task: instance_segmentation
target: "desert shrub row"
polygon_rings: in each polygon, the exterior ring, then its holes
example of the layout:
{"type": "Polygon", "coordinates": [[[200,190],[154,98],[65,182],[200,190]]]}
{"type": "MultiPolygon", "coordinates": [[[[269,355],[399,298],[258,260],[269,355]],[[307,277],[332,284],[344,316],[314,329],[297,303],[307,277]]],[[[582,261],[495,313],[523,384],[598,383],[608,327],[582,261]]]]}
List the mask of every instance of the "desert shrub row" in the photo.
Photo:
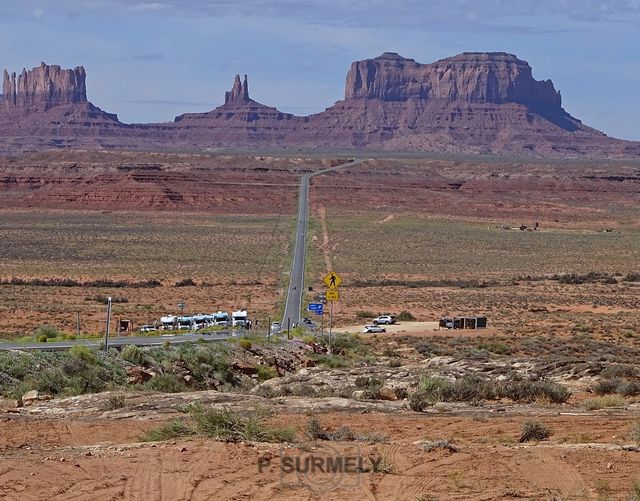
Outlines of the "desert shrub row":
{"type": "Polygon", "coordinates": [[[153,288],[163,286],[159,280],[153,279],[142,281],[112,280],[108,279],[98,279],[84,282],[66,278],[49,278],[43,279],[39,278],[25,279],[16,277],[8,279],[0,279],[0,285],[30,286],[45,287],[68,287],[123,288],[153,288]]]}
{"type": "Polygon", "coordinates": [[[352,285],[354,287],[395,287],[418,288],[441,288],[446,287],[469,288],[484,288],[499,285],[499,281],[491,280],[486,281],[459,279],[421,280],[382,279],[378,280],[372,279],[364,280],[355,280],[352,285]]]}
{"type": "Polygon", "coordinates": [[[623,396],[636,396],[640,395],[640,382],[638,381],[623,380],[617,379],[601,379],[594,385],[593,389],[594,393],[600,395],[619,394],[623,396]]]}
{"type": "Polygon", "coordinates": [[[424,375],[417,388],[409,397],[409,403],[412,410],[420,411],[438,402],[463,402],[478,403],[484,400],[494,400],[504,398],[520,403],[529,403],[542,400],[553,403],[563,403],[567,401],[571,394],[567,388],[559,384],[543,380],[514,380],[498,382],[490,381],[471,375],[452,381],[442,378],[424,375]]]}

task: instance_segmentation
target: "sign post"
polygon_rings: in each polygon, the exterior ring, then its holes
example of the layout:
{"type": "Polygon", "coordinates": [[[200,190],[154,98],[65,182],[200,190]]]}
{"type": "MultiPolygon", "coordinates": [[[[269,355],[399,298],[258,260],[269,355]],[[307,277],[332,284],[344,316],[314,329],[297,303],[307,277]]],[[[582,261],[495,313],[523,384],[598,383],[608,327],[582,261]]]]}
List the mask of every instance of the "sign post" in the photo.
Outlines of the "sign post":
{"type": "Polygon", "coordinates": [[[339,295],[338,288],[342,283],[342,279],[335,271],[331,271],[322,279],[328,289],[325,296],[327,301],[330,303],[329,332],[329,350],[331,353],[332,337],[332,326],[333,304],[334,302],[339,300],[339,295]]]}
{"type": "Polygon", "coordinates": [[[106,326],[105,341],[105,353],[108,353],[109,347],[110,320],[112,305],[112,297],[110,296],[108,297],[107,312],[106,326]]]}

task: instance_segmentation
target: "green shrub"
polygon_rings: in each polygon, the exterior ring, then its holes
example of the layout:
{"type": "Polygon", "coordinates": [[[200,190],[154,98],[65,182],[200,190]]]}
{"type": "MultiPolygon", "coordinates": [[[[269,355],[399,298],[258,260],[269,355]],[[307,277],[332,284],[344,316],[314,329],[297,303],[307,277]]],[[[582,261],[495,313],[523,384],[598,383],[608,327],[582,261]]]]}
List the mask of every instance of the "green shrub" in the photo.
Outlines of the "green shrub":
{"type": "Polygon", "coordinates": [[[166,393],[179,393],[187,390],[187,386],[184,380],[178,375],[171,373],[162,373],[164,374],[159,374],[150,379],[146,384],[147,387],[153,390],[166,393]]]}
{"type": "Polygon", "coordinates": [[[190,436],[195,434],[195,431],[181,420],[175,419],[157,428],[150,430],[144,435],[142,439],[149,442],[156,441],[162,441],[190,436]]]}
{"type": "Polygon", "coordinates": [[[76,359],[81,360],[89,364],[95,364],[97,361],[97,357],[93,350],[86,346],[80,345],[75,345],[70,348],[69,353],[71,357],[76,359]]]}
{"type": "Polygon", "coordinates": [[[626,381],[621,383],[618,387],[617,392],[626,397],[635,396],[640,395],[640,382],[634,381],[626,381]]]}
{"type": "Polygon", "coordinates": [[[526,420],[522,425],[522,433],[520,437],[519,442],[521,443],[533,440],[539,441],[548,438],[551,434],[551,430],[543,423],[539,421],[531,420],[526,420]]]}
{"type": "Polygon", "coordinates": [[[397,320],[402,321],[416,321],[416,317],[411,313],[408,311],[402,310],[397,316],[397,320]]]}
{"type": "Polygon", "coordinates": [[[511,354],[511,348],[507,344],[496,342],[483,342],[478,345],[478,350],[485,350],[489,352],[501,355],[507,355],[511,354]]]}
{"type": "Polygon", "coordinates": [[[222,410],[194,406],[191,413],[198,434],[206,437],[229,442],[247,441],[268,442],[292,442],[295,438],[295,430],[291,428],[280,428],[267,426],[264,421],[268,415],[262,411],[236,413],[226,409],[222,410]]]}
{"type": "Polygon", "coordinates": [[[122,359],[127,361],[133,364],[141,366],[145,364],[145,355],[143,351],[140,347],[133,345],[127,345],[123,347],[121,354],[122,359]]]}
{"type": "Polygon", "coordinates": [[[430,403],[435,403],[441,401],[443,393],[445,392],[450,385],[450,382],[441,378],[425,375],[421,379],[418,385],[418,389],[430,403]]]}
{"type": "Polygon", "coordinates": [[[28,377],[25,381],[30,388],[45,394],[54,395],[58,395],[63,393],[67,382],[62,372],[58,368],[47,368],[28,377]]]}
{"type": "Polygon", "coordinates": [[[54,326],[48,325],[42,325],[36,329],[35,333],[35,337],[38,342],[45,342],[49,339],[55,338],[59,336],[59,331],[54,326]]]}
{"type": "Polygon", "coordinates": [[[607,395],[584,401],[583,406],[588,410],[597,410],[605,408],[623,406],[625,403],[625,399],[618,395],[607,395]]]}
{"type": "Polygon", "coordinates": [[[623,377],[635,377],[637,374],[637,370],[635,366],[627,364],[608,364],[602,371],[600,375],[603,378],[611,378],[613,379],[623,377]]]}
{"type": "Polygon", "coordinates": [[[354,383],[357,390],[363,390],[363,398],[368,399],[375,399],[379,398],[381,390],[383,386],[383,381],[375,376],[368,377],[360,376],[356,378],[354,383]]]}
{"type": "Polygon", "coordinates": [[[593,391],[598,395],[604,395],[616,393],[621,383],[619,379],[601,379],[593,386],[593,391]]]}
{"type": "Polygon", "coordinates": [[[373,318],[377,316],[374,312],[363,310],[359,310],[355,312],[356,317],[360,319],[366,319],[373,318]]]}
{"type": "Polygon", "coordinates": [[[417,412],[421,412],[433,403],[428,397],[426,393],[418,389],[412,393],[409,397],[409,405],[411,409],[417,412]]]}
{"type": "Polygon", "coordinates": [[[261,382],[277,377],[278,373],[276,369],[268,365],[259,365],[256,367],[258,380],[261,382]]]}
{"type": "Polygon", "coordinates": [[[108,397],[105,407],[108,410],[114,410],[122,408],[125,406],[125,396],[122,394],[113,394],[108,397]]]}
{"type": "Polygon", "coordinates": [[[345,368],[352,366],[351,361],[342,356],[329,354],[324,355],[320,354],[313,357],[317,362],[320,365],[330,368],[345,368]]]}
{"type": "Polygon", "coordinates": [[[251,350],[252,346],[252,344],[250,340],[248,339],[243,339],[240,339],[238,343],[240,347],[244,349],[245,350],[251,350]]]}
{"type": "Polygon", "coordinates": [[[307,435],[313,440],[340,441],[356,441],[372,443],[381,443],[386,441],[386,437],[384,435],[377,433],[357,433],[347,427],[343,426],[332,432],[324,428],[316,416],[312,416],[307,423],[307,435]]]}
{"type": "Polygon", "coordinates": [[[541,380],[537,381],[526,381],[514,380],[501,383],[497,388],[497,396],[504,398],[508,398],[519,403],[532,403],[538,400],[547,400],[553,403],[563,403],[567,401],[572,394],[565,386],[548,381],[541,380]]]}

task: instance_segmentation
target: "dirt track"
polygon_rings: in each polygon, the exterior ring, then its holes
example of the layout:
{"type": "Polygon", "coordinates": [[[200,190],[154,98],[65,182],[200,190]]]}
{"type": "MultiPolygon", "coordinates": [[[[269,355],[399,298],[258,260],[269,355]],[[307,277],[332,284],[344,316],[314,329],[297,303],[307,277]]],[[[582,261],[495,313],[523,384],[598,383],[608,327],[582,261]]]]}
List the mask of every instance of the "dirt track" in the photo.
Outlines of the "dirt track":
{"type": "MultiPolygon", "coordinates": [[[[640,409],[631,408],[598,415],[564,407],[542,409],[542,420],[554,431],[550,439],[539,443],[518,444],[521,422],[536,412],[532,407],[490,407],[486,411],[442,408],[437,414],[420,414],[409,411],[379,412],[330,411],[318,415],[324,427],[335,429],[345,425],[360,433],[371,431],[384,432],[388,441],[380,445],[357,442],[317,442],[286,446],[278,444],[225,443],[199,439],[140,444],[143,432],[177,415],[166,402],[135,418],[127,408],[109,412],[96,412],[81,400],[75,406],[76,415],[54,401],[42,403],[38,408],[3,414],[0,441],[0,497],[4,499],[154,499],[163,500],[238,499],[456,499],[596,499],[605,491],[614,499],[623,498],[640,472],[640,453],[622,448],[629,443],[629,430],[640,409]],[[386,473],[357,473],[340,475],[280,473],[281,457],[312,456],[332,455],[361,456],[366,466],[370,458],[383,457],[392,470],[386,473]],[[459,448],[459,452],[421,450],[422,440],[449,439],[459,448]]],[[[307,415],[282,409],[270,420],[277,424],[296,425],[299,439],[303,441],[307,415]]],[[[153,396],[131,398],[145,398],[153,408],[153,396]]]]}

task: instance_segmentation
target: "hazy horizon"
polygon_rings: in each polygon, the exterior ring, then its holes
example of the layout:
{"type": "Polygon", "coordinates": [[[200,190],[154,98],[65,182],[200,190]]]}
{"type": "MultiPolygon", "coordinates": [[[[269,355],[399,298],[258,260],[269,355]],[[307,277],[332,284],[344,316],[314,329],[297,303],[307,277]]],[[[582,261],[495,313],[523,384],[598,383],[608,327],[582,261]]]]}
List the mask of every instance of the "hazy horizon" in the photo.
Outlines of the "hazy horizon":
{"type": "Polygon", "coordinates": [[[89,101],[129,123],[170,121],[180,113],[206,111],[220,105],[236,74],[248,74],[251,98],[295,115],[307,115],[321,111],[343,98],[345,76],[352,61],[371,58],[390,50],[425,64],[466,51],[497,51],[513,53],[530,63],[536,80],[551,79],[562,93],[564,109],[587,124],[615,137],[640,140],[638,89],[640,85],[640,58],[636,49],[640,20],[640,1],[542,1],[532,5],[525,1],[397,0],[392,6],[381,0],[342,1],[338,0],[249,0],[239,3],[228,0],[164,0],[151,2],[115,0],[25,0],[4,5],[0,28],[0,42],[6,48],[0,66],[16,72],[45,62],[66,67],[85,66],[89,101]]]}

